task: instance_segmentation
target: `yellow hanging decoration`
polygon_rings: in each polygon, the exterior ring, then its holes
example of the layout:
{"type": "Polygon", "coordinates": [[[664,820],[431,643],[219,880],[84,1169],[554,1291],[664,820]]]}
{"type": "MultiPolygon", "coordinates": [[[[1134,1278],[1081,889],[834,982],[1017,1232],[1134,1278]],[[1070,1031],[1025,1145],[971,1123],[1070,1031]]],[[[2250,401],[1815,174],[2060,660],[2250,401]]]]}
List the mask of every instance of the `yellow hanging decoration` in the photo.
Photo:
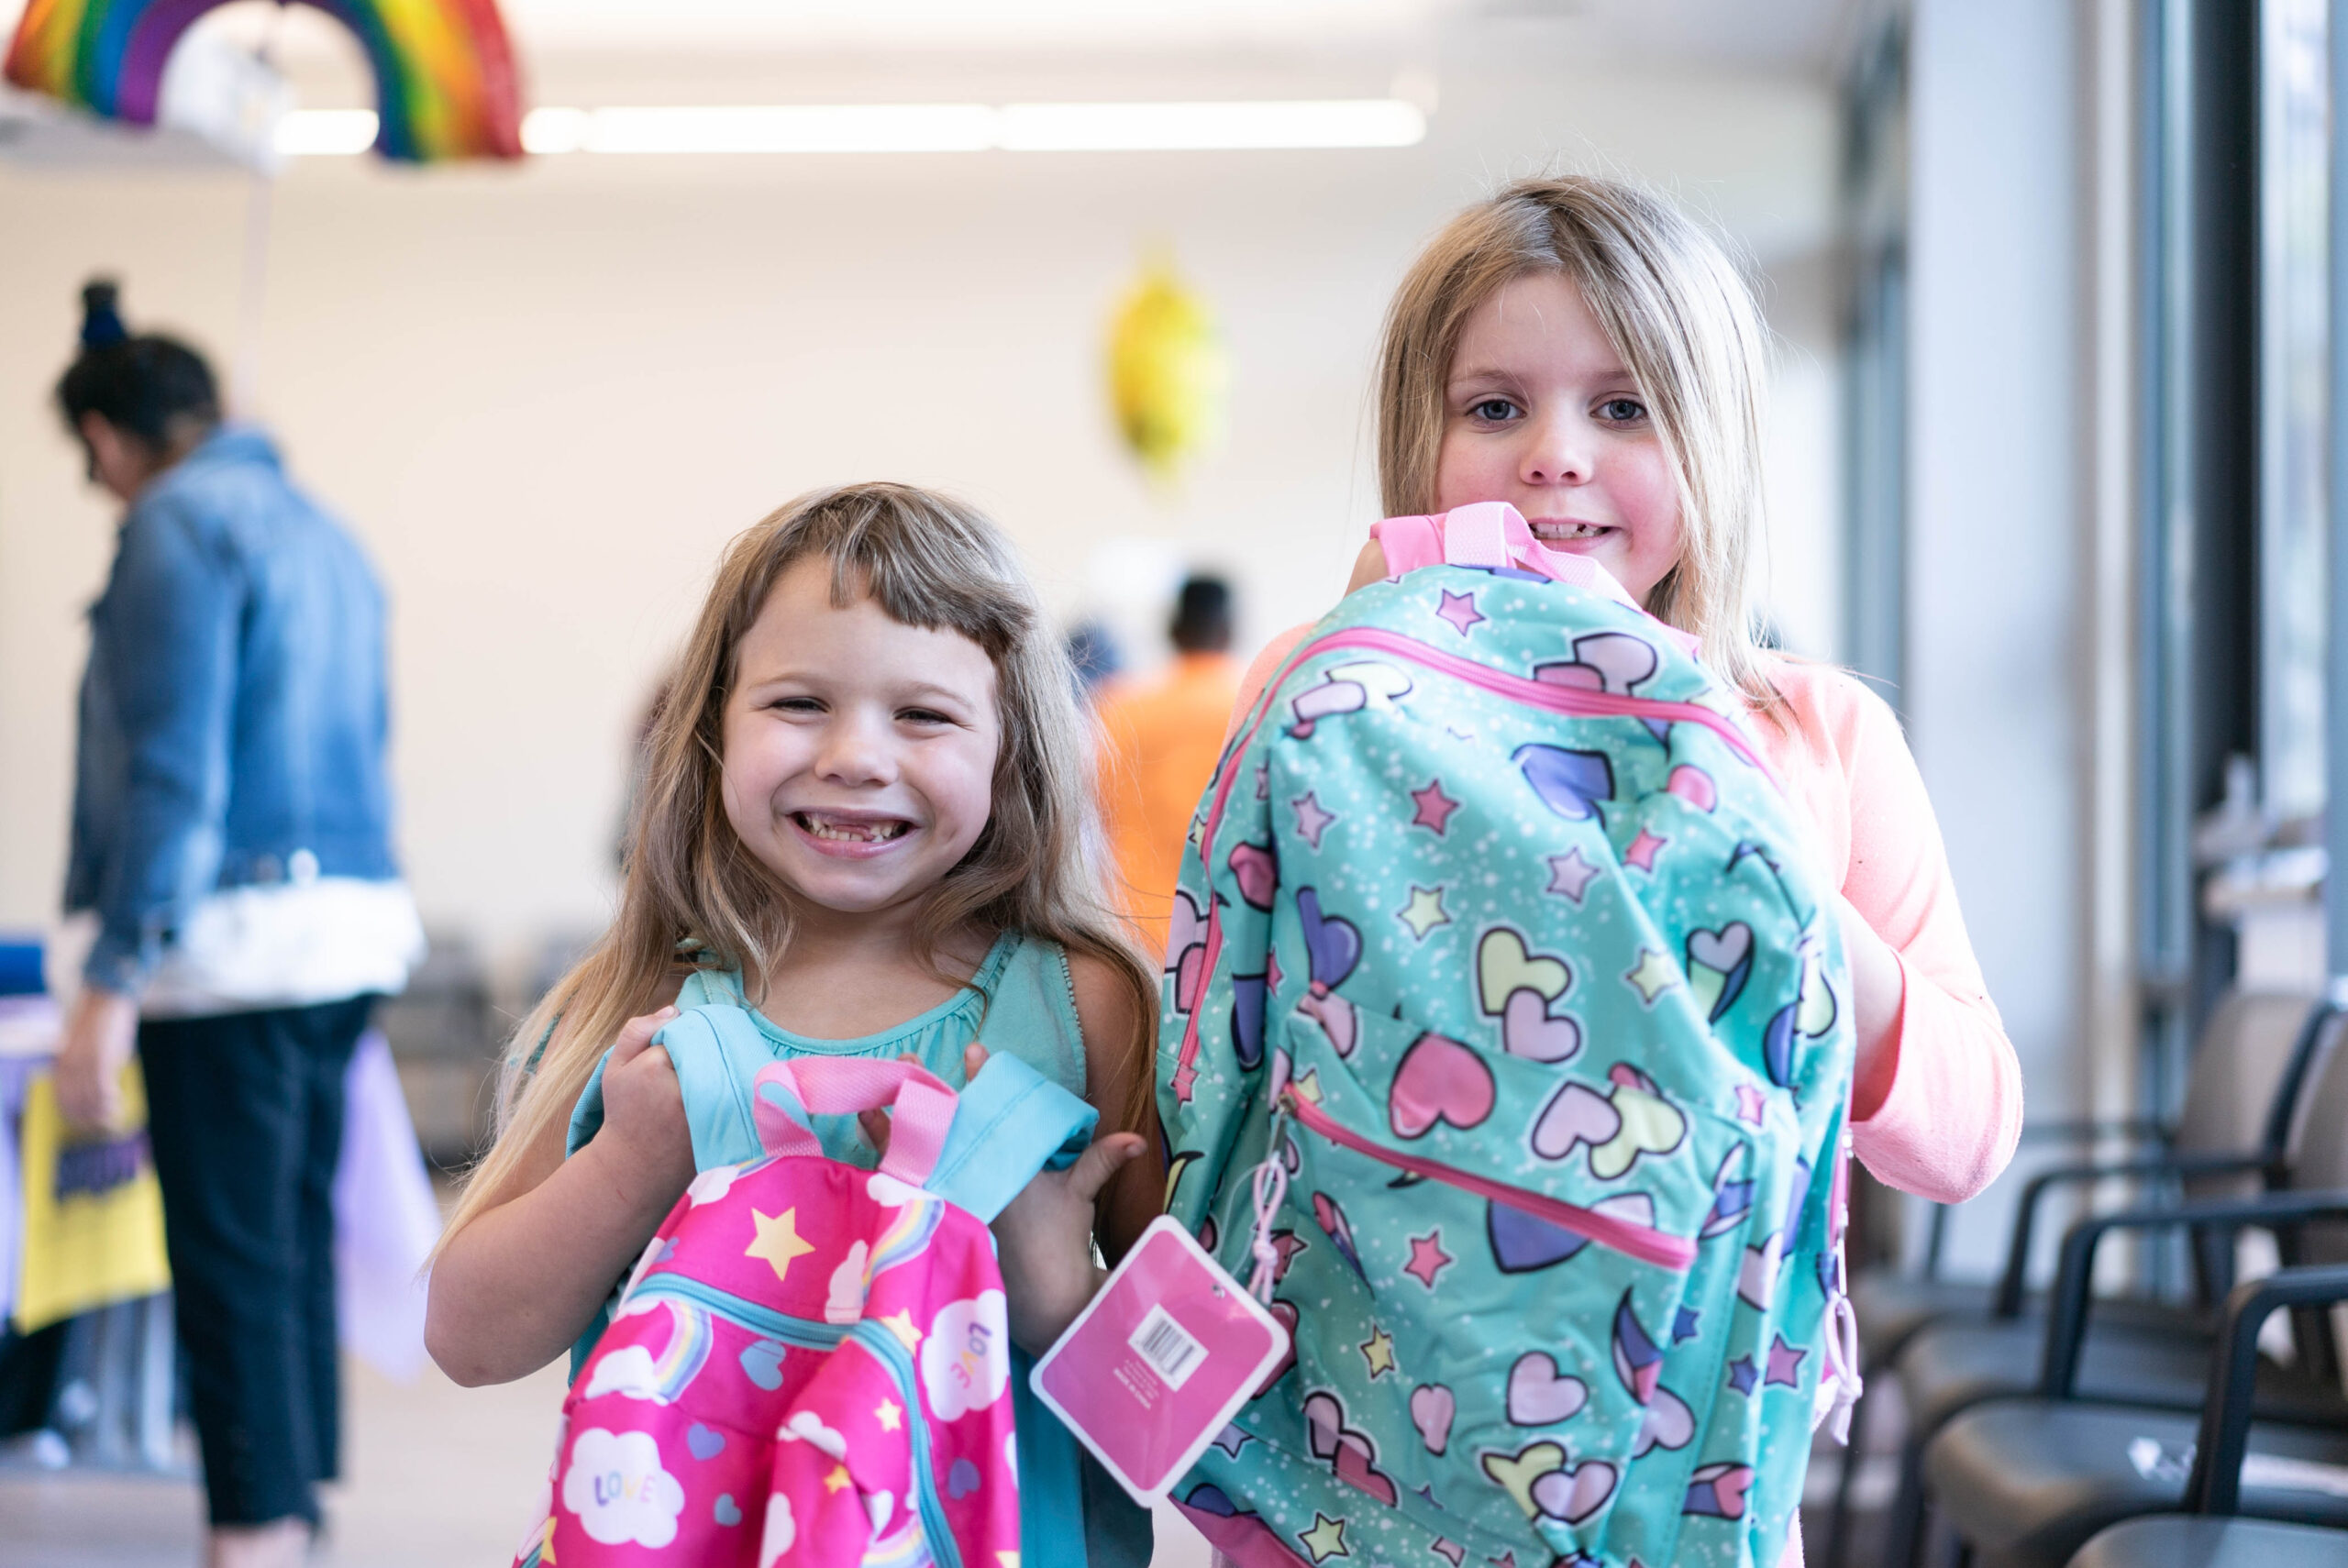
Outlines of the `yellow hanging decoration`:
{"type": "Polygon", "coordinates": [[[1210,309],[1175,275],[1170,258],[1161,253],[1146,261],[1141,276],[1119,304],[1109,328],[1108,372],[1113,408],[1122,435],[1155,481],[1169,484],[1180,469],[1221,436],[1228,375],[1226,354],[1210,309]]]}

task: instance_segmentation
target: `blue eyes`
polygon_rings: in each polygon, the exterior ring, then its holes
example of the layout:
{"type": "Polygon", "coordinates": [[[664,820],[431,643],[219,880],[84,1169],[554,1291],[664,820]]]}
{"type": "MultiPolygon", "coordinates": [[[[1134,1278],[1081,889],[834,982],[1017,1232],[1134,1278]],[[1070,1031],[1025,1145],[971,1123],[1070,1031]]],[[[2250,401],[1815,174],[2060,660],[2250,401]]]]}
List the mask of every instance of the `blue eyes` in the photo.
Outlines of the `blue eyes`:
{"type": "MultiPolygon", "coordinates": [[[[1600,423],[1618,425],[1635,424],[1646,418],[1648,411],[1643,403],[1633,398],[1616,397],[1604,400],[1594,406],[1593,414],[1600,423]]],[[[1525,412],[1511,399],[1491,396],[1469,405],[1467,412],[1468,417],[1481,423],[1494,425],[1510,423],[1523,417],[1525,412]]]]}

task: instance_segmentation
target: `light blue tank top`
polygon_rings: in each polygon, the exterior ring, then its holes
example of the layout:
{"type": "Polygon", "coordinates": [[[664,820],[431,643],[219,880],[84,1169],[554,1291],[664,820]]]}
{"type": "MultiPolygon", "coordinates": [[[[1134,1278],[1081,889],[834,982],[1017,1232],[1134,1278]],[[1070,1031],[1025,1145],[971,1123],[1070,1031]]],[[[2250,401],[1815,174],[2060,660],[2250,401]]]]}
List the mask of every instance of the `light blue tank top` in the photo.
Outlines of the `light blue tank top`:
{"type": "MultiPolygon", "coordinates": [[[[997,939],[969,981],[958,994],[911,1020],[873,1034],[845,1040],[818,1039],[786,1031],[753,1010],[752,1016],[778,1057],[814,1055],[894,1058],[909,1055],[957,1089],[964,1084],[963,1050],[972,1040],[1020,1059],[1080,1099],[1085,1095],[1086,1062],[1066,953],[1058,944],[1007,931],[997,939]]],[[[689,977],[677,1002],[681,1010],[712,1000],[747,1007],[737,972],[704,970],[689,977]]],[[[817,1130],[832,1157],[869,1167],[875,1157],[858,1133],[852,1118],[821,1118],[817,1130]]]]}
{"type": "MultiPolygon", "coordinates": [[[[1058,944],[1007,931],[998,938],[965,988],[943,1003],[888,1030],[849,1040],[820,1040],[784,1030],[747,1005],[737,971],[701,970],[688,977],[676,1002],[681,1010],[717,1002],[745,1009],[775,1059],[814,1055],[893,1058],[908,1055],[958,1090],[966,1083],[962,1051],[972,1041],[1020,1060],[1080,1099],[1086,1091],[1086,1061],[1066,951],[1058,944]]],[[[1021,1493],[1022,1568],[1146,1568],[1154,1548],[1151,1521],[1030,1392],[1030,1358],[1013,1347],[1013,1380],[1021,1493]]],[[[746,1099],[713,1088],[682,1085],[698,1167],[746,1162],[762,1154],[746,1099]]],[[[827,1156],[866,1168],[878,1158],[849,1115],[812,1118],[827,1156]]],[[[576,1153],[601,1126],[601,1063],[573,1113],[566,1150],[576,1153]]],[[[608,1320],[601,1311],[573,1352],[574,1375],[608,1320]]]]}

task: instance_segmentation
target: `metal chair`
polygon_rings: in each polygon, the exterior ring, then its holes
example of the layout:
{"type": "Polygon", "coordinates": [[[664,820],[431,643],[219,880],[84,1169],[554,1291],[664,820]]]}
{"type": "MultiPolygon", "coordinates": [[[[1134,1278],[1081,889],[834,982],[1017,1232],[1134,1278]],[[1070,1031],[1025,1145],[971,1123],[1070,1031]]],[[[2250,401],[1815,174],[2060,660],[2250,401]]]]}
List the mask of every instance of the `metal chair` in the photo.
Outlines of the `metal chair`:
{"type": "MultiPolygon", "coordinates": [[[[2073,1400],[1995,1401],[1966,1413],[1933,1441],[1926,1462],[1934,1497],[1977,1568],[2281,1568],[2348,1562],[2347,1500],[2293,1465],[2348,1465],[2348,1419],[2320,1429],[2252,1420],[2260,1325],[2277,1308],[2307,1309],[2348,1298],[2348,1266],[2291,1269],[2237,1287],[2225,1307],[2221,1342],[2198,1418],[2073,1400]],[[2262,1462],[2245,1475],[2246,1455],[2262,1462]]],[[[2267,1197],[2243,1204],[2202,1206],[2212,1223],[2277,1221],[2287,1207],[2304,1218],[2348,1216],[2348,1194],[2267,1197]]]]}
{"type": "Polygon", "coordinates": [[[2101,1531],[2072,1558],[2069,1568],[2338,1568],[2348,1560],[2348,1534],[2330,1529],[2238,1518],[2163,1515],[2127,1520],[2101,1531]]]}
{"type": "MultiPolygon", "coordinates": [[[[2101,1526],[2138,1514],[2174,1509],[2186,1491],[2183,1458],[2198,1425],[2190,1404],[2164,1410],[2143,1386],[2126,1387],[2121,1400],[2082,1397],[2080,1384],[2093,1344],[2088,1334],[2097,1250],[2107,1235],[2197,1228],[2229,1239],[2253,1226],[2275,1231],[2288,1263],[2348,1264],[2348,1226],[2316,1222],[2348,1220],[2348,1052],[2332,1052],[2308,1089],[2290,1189],[2239,1199],[2133,1209],[2082,1219],[2066,1233],[2049,1309],[2038,1397],[1988,1400],[1948,1421],[1923,1453],[1918,1480],[1977,1562],[2022,1568],[2057,1568],[2101,1526]]],[[[2242,1286],[2231,1295],[2206,1358],[2199,1405],[2198,1462],[2216,1467],[2203,1490],[2225,1509],[2234,1507],[2244,1434],[2261,1454],[2325,1463],[2348,1463],[2348,1403],[2342,1403],[2330,1321],[2313,1309],[2323,1290],[2348,1284],[2348,1271],[2335,1266],[2290,1272],[2242,1286]],[[2257,1331],[2276,1306],[2292,1306],[2297,1360],[2289,1401],[2276,1397],[2282,1374],[2257,1353],[2257,1331]]],[[[2348,1523],[2348,1497],[2261,1485],[2240,1497],[2243,1512],[2301,1522],[2348,1523]]],[[[1922,1490],[1912,1535],[1899,1544],[1912,1555],[1921,1537],[1922,1490]]]]}
{"type": "MultiPolygon", "coordinates": [[[[2271,1190],[2287,1185],[2290,1152],[2307,1121],[2304,1093],[2342,1032],[2333,1025],[2348,1008],[2348,987],[2337,987],[2320,1000],[2276,993],[2228,993],[2205,1026],[2177,1125],[2154,1154],[2058,1165],[2035,1175],[2021,1189],[2002,1277],[1994,1285],[1854,1292],[1864,1337],[1871,1332],[1877,1347],[1862,1364],[1899,1375],[1909,1422],[1891,1519],[1889,1562],[1904,1564],[1915,1555],[1921,1517],[1923,1446],[1944,1421],[1979,1400],[2032,1390],[2046,1329],[2043,1304],[2027,1292],[2028,1268],[2044,1201],[2056,1191],[2114,1179],[2174,1183],[2188,1197],[2208,1197],[2255,1176],[2271,1190]]],[[[2087,1350],[2087,1382],[2098,1393],[2191,1409],[2200,1397],[2207,1355],[2210,1306],[2123,1297],[2098,1303],[2098,1334],[2087,1350]]],[[[1863,1398],[1854,1415],[1851,1442],[1837,1486],[1825,1562],[1833,1568],[1844,1562],[1851,1532],[1851,1490],[1871,1401],[1863,1398]]],[[[2206,1243],[2195,1251],[2197,1279],[2212,1302],[2229,1282],[2230,1257],[2206,1243]]],[[[2053,1132],[2083,1135],[2114,1131],[2099,1124],[2059,1124],[2053,1132]]],[[[2285,1378],[2266,1393],[2287,1402],[2299,1395],[2298,1382],[2285,1378]]]]}
{"type": "MultiPolygon", "coordinates": [[[[2204,1028],[2175,1127],[2146,1119],[2032,1122],[2023,1129],[2023,1144],[2121,1143],[2137,1145],[2140,1152],[2124,1161],[2091,1161],[2054,1166],[2032,1178],[2021,1197],[2002,1275],[1996,1283],[1941,1279],[1937,1244],[1930,1249],[1920,1274],[1871,1273],[1854,1281],[1853,1302],[1859,1318],[1862,1354],[1869,1364],[1887,1364],[1923,1328],[1948,1318],[2017,1318],[2026,1307],[2026,1267],[2039,1209],[2047,1195],[2058,1189],[2109,1179],[2116,1175],[2216,1176],[2266,1167],[2279,1160],[2287,1143],[2296,1102],[2327,1018],[2341,1004],[2298,992],[2229,992],[2221,999],[2204,1028]]],[[[1935,1208],[1935,1231],[1943,1229],[1947,1209],[1935,1208]]]]}

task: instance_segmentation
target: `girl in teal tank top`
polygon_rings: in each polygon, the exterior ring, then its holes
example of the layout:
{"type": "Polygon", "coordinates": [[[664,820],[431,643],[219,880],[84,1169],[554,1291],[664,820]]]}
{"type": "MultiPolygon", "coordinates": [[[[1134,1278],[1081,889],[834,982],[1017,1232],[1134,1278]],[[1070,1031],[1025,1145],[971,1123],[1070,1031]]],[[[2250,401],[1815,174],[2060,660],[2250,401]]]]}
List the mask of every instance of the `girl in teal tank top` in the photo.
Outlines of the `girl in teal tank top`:
{"type": "MultiPolygon", "coordinates": [[[[460,1383],[508,1380],[601,1333],[605,1301],[702,1163],[734,1164],[760,1153],[736,1094],[648,1043],[675,1006],[724,999],[749,1009],[772,1055],[912,1056],[958,1088],[989,1053],[1010,1053],[1095,1105],[1102,1131],[1072,1168],[1039,1175],[994,1222],[1011,1320],[1022,1497],[1022,1568],[1144,1568],[1149,1524],[1047,1412],[1029,1401],[1024,1371],[1098,1288],[1096,1251],[1113,1263],[1159,1209],[1164,1171],[1149,1096],[1156,980],[1109,910],[1085,739],[1066,662],[1007,544],[992,525],[959,504],[905,486],[865,485],[802,497],[743,536],[729,551],[661,704],[633,819],[620,912],[609,933],[518,1030],[500,1089],[501,1134],[453,1214],[433,1269],[426,1342],[460,1383]]],[[[823,1118],[817,1129],[829,1154],[869,1167],[878,1156],[852,1118],[823,1118]]]]}

